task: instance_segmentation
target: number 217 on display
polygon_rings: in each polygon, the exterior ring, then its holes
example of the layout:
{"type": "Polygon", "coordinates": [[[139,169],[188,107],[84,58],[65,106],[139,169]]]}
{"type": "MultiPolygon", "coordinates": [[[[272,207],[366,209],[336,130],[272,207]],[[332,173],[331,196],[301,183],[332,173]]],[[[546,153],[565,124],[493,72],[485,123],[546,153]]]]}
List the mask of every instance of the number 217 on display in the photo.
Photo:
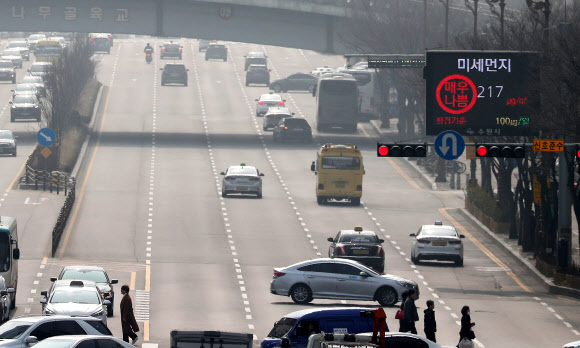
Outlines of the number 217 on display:
{"type": "Polygon", "coordinates": [[[503,89],[503,86],[491,86],[487,87],[483,86],[477,86],[478,94],[478,98],[483,98],[487,97],[494,98],[494,97],[499,98],[503,89]]]}

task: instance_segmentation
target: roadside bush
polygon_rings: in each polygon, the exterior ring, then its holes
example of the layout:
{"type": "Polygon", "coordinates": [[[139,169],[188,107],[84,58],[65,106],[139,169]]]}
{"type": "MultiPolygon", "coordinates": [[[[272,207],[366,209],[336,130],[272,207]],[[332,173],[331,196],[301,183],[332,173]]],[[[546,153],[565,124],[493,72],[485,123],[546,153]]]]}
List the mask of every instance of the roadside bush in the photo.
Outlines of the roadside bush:
{"type": "Polygon", "coordinates": [[[568,274],[575,276],[580,277],[580,263],[577,263],[573,261],[572,262],[567,268],[565,273],[568,274]]]}
{"type": "Polygon", "coordinates": [[[508,220],[508,213],[503,211],[498,205],[496,201],[496,197],[492,194],[491,195],[487,192],[477,185],[470,185],[467,189],[466,199],[480,210],[486,215],[498,222],[504,222],[508,220]]]}

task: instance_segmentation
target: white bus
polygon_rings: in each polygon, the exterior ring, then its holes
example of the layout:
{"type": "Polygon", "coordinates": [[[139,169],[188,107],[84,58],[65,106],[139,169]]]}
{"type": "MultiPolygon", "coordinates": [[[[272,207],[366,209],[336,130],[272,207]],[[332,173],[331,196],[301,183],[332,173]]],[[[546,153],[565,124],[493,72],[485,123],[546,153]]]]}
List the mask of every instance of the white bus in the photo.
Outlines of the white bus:
{"type": "Polygon", "coordinates": [[[18,284],[18,260],[20,257],[20,252],[18,246],[17,223],[15,218],[4,216],[0,216],[0,275],[5,279],[6,287],[11,289],[8,294],[10,298],[10,308],[15,309],[16,291],[18,284]]]}
{"type": "Polygon", "coordinates": [[[351,75],[356,79],[359,91],[359,113],[362,121],[367,121],[373,119],[378,119],[380,114],[380,106],[382,101],[381,88],[377,72],[373,70],[365,69],[350,69],[341,71],[343,73],[347,73],[351,75]]]}
{"type": "Polygon", "coordinates": [[[320,131],[334,127],[340,127],[355,132],[357,131],[358,113],[359,108],[358,105],[359,94],[357,82],[351,75],[340,73],[323,74],[319,79],[316,90],[313,91],[313,95],[316,96],[316,114],[317,130],[320,131]]]}

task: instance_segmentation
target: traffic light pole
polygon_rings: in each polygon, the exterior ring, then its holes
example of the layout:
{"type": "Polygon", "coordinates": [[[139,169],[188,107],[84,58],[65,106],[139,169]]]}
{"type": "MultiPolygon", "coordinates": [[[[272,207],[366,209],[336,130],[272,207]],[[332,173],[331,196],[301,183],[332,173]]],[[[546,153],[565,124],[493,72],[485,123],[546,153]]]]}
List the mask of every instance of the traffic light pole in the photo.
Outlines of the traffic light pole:
{"type": "Polygon", "coordinates": [[[573,158],[573,157],[570,153],[572,148],[567,145],[559,155],[559,182],[558,205],[558,237],[556,251],[557,258],[556,259],[558,269],[566,269],[571,262],[572,250],[571,246],[572,242],[572,231],[571,208],[572,200],[570,187],[568,187],[569,183],[569,176],[568,159],[573,158]]]}

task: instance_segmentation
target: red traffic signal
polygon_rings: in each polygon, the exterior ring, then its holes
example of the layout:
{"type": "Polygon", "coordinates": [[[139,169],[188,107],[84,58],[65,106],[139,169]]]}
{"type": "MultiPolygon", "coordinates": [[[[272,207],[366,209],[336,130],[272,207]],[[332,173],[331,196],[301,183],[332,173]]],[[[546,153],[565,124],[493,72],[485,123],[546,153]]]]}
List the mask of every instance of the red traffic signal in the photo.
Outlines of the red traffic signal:
{"type": "Polygon", "coordinates": [[[580,160],[580,145],[576,145],[576,159],[579,160],[580,160]]]}
{"type": "Polygon", "coordinates": [[[476,156],[479,157],[511,158],[525,158],[525,146],[522,144],[476,144],[476,156]]]}
{"type": "Polygon", "coordinates": [[[377,157],[426,157],[427,151],[427,144],[383,144],[377,143],[377,157]]]}

